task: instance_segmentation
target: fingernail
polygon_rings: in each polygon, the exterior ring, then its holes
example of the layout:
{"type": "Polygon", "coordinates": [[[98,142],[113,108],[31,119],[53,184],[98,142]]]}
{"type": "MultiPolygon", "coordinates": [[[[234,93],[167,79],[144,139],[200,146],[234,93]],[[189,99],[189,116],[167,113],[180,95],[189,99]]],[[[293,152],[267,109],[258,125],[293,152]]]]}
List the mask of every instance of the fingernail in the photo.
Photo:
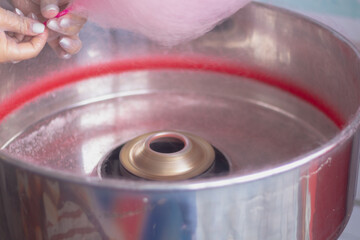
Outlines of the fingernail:
{"type": "Polygon", "coordinates": [[[13,64],[16,64],[20,62],[21,61],[12,61],[13,64]]]}
{"type": "Polygon", "coordinates": [[[52,18],[56,16],[57,15],[59,11],[59,7],[57,5],[53,4],[48,4],[50,5],[47,5],[41,9],[42,12],[44,17],[48,18],[52,18]]]}
{"type": "Polygon", "coordinates": [[[63,37],[59,42],[60,46],[65,50],[69,50],[71,48],[71,44],[72,40],[66,37],[63,37]]]}
{"type": "Polygon", "coordinates": [[[47,27],[51,29],[56,31],[57,30],[59,29],[57,21],[54,19],[50,20],[47,22],[47,27]]]}
{"type": "Polygon", "coordinates": [[[64,18],[60,20],[60,27],[65,28],[71,27],[70,26],[71,24],[69,19],[68,18],[64,18]]]}
{"type": "Polygon", "coordinates": [[[59,11],[59,7],[57,5],[53,4],[50,4],[46,6],[41,10],[43,11],[50,12],[54,11],[58,12],[59,11]]]}
{"type": "Polygon", "coordinates": [[[24,16],[23,12],[19,9],[17,8],[15,8],[15,10],[16,14],[20,16],[24,16]]]}
{"type": "Polygon", "coordinates": [[[41,23],[34,23],[32,26],[32,31],[37,34],[43,33],[45,29],[45,25],[41,23]]]}
{"type": "Polygon", "coordinates": [[[37,20],[38,20],[38,17],[33,13],[31,13],[30,16],[32,19],[37,20]]]}
{"type": "Polygon", "coordinates": [[[65,55],[64,53],[61,57],[61,58],[66,59],[70,59],[71,58],[71,54],[67,53],[65,55]]]}

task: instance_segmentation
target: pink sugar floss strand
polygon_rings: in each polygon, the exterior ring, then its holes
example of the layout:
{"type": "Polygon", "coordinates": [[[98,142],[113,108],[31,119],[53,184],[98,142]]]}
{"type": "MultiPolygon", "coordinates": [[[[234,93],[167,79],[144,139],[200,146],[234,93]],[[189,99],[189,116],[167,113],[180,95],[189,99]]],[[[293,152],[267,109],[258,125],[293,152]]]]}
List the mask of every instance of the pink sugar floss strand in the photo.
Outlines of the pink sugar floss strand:
{"type": "MultiPolygon", "coordinates": [[[[65,9],[57,14],[54,18],[59,18],[63,16],[68,14],[69,13],[71,9],[70,8],[66,8],[68,9],[65,9]]],[[[47,26],[47,22],[48,20],[43,23],[46,27],[47,26]]]]}

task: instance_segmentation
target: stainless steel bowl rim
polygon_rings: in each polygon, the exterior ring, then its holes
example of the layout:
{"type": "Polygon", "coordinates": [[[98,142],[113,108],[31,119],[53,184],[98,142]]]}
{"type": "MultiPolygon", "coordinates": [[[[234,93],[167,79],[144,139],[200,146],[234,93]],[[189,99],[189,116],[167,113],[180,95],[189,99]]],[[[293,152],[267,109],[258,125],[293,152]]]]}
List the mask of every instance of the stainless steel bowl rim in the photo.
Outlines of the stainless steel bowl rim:
{"type": "MultiPolygon", "coordinates": [[[[313,160],[315,160],[330,151],[336,146],[345,142],[356,132],[360,125],[360,107],[358,107],[353,119],[334,137],[325,144],[311,151],[297,157],[290,159],[290,163],[285,165],[268,170],[261,171],[253,174],[238,176],[234,174],[230,174],[226,176],[207,179],[201,179],[172,182],[150,181],[140,181],[104,179],[99,179],[91,177],[80,177],[69,173],[57,171],[36,166],[16,159],[0,151],[0,159],[21,169],[25,169],[37,174],[53,179],[57,179],[63,182],[69,182],[103,188],[118,189],[133,191],[159,191],[178,190],[187,191],[222,187],[254,181],[278,174],[283,173],[302,166],[309,163],[313,160]]],[[[264,6],[267,8],[272,9],[304,19],[332,33],[334,37],[348,45],[356,55],[360,60],[360,53],[353,44],[342,35],[329,27],[315,20],[301,14],[288,10],[262,3],[252,3],[264,6]]]]}

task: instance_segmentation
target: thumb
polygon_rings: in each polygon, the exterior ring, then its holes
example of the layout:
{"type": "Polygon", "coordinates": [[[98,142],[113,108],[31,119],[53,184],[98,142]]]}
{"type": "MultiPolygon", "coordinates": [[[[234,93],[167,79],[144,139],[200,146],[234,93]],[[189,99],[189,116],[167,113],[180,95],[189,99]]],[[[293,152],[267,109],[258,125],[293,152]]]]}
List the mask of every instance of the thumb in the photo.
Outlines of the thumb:
{"type": "Polygon", "coordinates": [[[44,32],[45,28],[44,24],[30,18],[23,17],[16,14],[10,11],[5,10],[1,8],[0,9],[0,28],[2,31],[6,31],[20,33],[26,35],[30,35],[32,36],[37,35],[44,32]]]}

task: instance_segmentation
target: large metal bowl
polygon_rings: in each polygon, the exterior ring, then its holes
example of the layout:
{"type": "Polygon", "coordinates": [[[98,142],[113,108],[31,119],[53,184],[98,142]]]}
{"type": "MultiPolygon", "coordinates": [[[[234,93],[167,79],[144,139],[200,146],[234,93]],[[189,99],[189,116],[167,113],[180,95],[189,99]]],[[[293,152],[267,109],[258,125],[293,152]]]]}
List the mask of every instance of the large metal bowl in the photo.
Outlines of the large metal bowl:
{"type": "Polygon", "coordinates": [[[138,35],[123,31],[104,29],[88,24],[83,31],[84,49],[69,61],[58,60],[48,48],[35,60],[0,66],[1,87],[0,92],[0,233],[1,239],[109,239],[250,239],[254,240],[273,239],[335,239],[343,230],[352,211],[357,173],[359,147],[360,63],[359,54],[343,37],[324,26],[291,12],[266,5],[253,3],[248,5],[208,34],[196,40],[171,49],[159,46],[138,35]],[[152,181],[123,176],[104,176],[102,170],[108,158],[121,145],[142,134],[164,130],[176,130],[191,133],[206,140],[227,159],[228,166],[201,177],[178,181],[152,181]]]}

